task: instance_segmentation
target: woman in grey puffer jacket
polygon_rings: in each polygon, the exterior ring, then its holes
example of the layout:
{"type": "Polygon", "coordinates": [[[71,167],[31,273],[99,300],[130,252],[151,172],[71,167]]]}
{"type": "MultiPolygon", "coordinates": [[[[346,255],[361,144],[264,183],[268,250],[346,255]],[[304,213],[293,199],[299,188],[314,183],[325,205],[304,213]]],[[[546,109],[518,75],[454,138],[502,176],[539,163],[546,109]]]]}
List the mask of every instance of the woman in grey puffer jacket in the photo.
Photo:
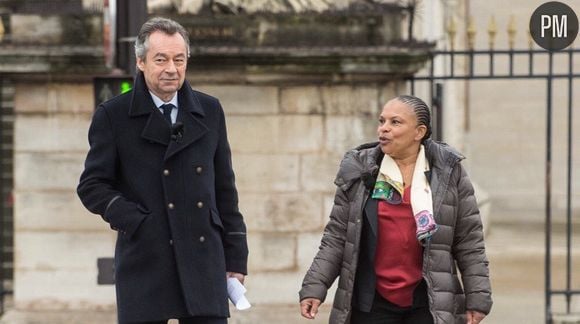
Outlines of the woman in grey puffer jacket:
{"type": "Polygon", "coordinates": [[[378,130],[379,142],[363,145],[345,154],[335,181],[337,188],[333,208],[322,238],[320,249],[304,279],[300,293],[301,313],[305,318],[314,318],[319,305],[324,301],[328,290],[336,278],[340,277],[329,322],[333,324],[352,323],[412,323],[416,324],[431,323],[479,323],[490,311],[492,304],[488,265],[485,251],[481,221],[472,185],[460,162],[464,157],[448,146],[430,140],[430,112],[424,101],[412,96],[400,96],[386,103],[380,116],[378,130]],[[461,285],[456,270],[461,272],[461,285]]]}

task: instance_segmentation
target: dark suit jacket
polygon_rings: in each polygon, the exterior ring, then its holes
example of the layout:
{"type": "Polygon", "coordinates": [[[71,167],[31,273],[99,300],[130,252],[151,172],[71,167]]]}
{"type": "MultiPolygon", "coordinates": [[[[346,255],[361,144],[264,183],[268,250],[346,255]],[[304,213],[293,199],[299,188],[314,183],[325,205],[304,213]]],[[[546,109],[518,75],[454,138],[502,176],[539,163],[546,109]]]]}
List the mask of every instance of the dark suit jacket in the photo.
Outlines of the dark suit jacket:
{"type": "Polygon", "coordinates": [[[179,107],[177,121],[183,123],[183,137],[178,141],[172,140],[170,127],[154,104],[148,91],[142,74],[138,73],[133,91],[119,96],[100,105],[95,112],[89,131],[90,147],[77,191],[81,200],[88,210],[103,217],[118,234],[115,253],[115,270],[119,322],[147,321],[190,316],[213,316],[224,317],[229,315],[226,284],[226,271],[247,273],[247,255],[246,228],[238,207],[238,198],[232,167],[223,109],[217,99],[193,90],[186,81],[178,93],[179,107]]]}

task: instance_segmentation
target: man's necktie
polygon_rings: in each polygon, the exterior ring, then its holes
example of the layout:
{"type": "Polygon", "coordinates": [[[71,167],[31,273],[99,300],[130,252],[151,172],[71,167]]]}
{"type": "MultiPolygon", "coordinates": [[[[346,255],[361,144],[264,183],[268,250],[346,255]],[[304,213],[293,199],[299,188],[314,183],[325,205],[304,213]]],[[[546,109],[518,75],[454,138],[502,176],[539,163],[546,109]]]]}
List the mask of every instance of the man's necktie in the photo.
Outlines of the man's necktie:
{"type": "Polygon", "coordinates": [[[176,107],[172,104],[163,104],[163,105],[159,107],[163,110],[163,115],[170,125],[172,125],[171,113],[173,108],[175,108],[176,107]]]}

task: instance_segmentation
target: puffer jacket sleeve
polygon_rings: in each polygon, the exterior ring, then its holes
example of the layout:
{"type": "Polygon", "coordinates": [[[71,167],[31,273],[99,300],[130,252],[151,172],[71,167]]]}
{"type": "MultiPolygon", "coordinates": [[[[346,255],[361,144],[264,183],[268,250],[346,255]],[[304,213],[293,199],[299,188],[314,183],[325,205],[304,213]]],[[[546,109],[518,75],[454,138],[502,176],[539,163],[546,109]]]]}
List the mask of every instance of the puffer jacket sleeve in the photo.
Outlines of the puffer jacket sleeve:
{"type": "Polygon", "coordinates": [[[485,249],[481,218],[471,182],[467,174],[460,163],[454,170],[453,178],[457,180],[458,200],[456,224],[454,237],[453,248],[454,257],[460,270],[465,292],[467,310],[473,310],[488,314],[492,305],[490,280],[489,275],[488,260],[485,253],[485,249]]]}
{"type": "Polygon", "coordinates": [[[324,301],[327,295],[327,291],[339,274],[343,257],[347,227],[349,206],[347,196],[341,187],[338,187],[335,194],[334,203],[328,224],[326,225],[319,250],[306,274],[302,284],[302,288],[299,293],[300,300],[307,298],[315,298],[324,301]]]}

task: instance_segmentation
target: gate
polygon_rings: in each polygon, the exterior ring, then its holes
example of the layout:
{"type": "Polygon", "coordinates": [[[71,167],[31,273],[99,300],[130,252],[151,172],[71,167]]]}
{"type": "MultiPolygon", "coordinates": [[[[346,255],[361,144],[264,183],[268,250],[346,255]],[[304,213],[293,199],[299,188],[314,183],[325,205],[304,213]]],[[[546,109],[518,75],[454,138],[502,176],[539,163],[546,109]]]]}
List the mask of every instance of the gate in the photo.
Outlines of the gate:
{"type": "MultiPolygon", "coordinates": [[[[413,76],[409,79],[411,94],[415,94],[417,82],[427,82],[429,95],[431,101],[433,126],[433,139],[442,140],[444,106],[445,100],[443,93],[443,81],[454,80],[476,81],[481,80],[544,80],[546,87],[546,126],[545,184],[545,323],[550,324],[554,322],[554,315],[572,315],[572,297],[580,295],[580,289],[572,288],[572,232],[573,228],[572,209],[572,177],[573,167],[572,162],[573,124],[573,85],[575,80],[580,78],[580,73],[574,72],[574,62],[580,59],[580,49],[568,49],[560,51],[552,51],[533,49],[531,41],[529,49],[518,50],[513,49],[515,30],[509,30],[510,42],[510,50],[494,50],[492,40],[489,50],[473,50],[473,42],[475,32],[467,31],[469,50],[453,50],[453,38],[456,31],[450,28],[449,33],[452,50],[437,50],[430,52],[426,73],[413,76]],[[552,227],[553,223],[552,212],[552,172],[553,166],[552,162],[553,114],[553,84],[555,80],[567,80],[567,115],[566,172],[565,215],[566,254],[565,289],[557,290],[552,287],[552,227]],[[564,296],[566,305],[564,314],[555,314],[553,310],[552,296],[564,296]],[[559,73],[554,70],[554,62],[567,62],[567,73],[559,73]],[[507,70],[499,74],[496,63],[498,59],[507,60],[507,70]],[[527,63],[527,72],[514,72],[516,63],[527,63]],[[467,62],[464,70],[457,72],[455,66],[457,61],[467,62]],[[540,59],[547,59],[547,66],[540,69],[537,64],[540,59]],[[444,61],[448,63],[443,72],[436,72],[436,67],[441,66],[444,61]],[[476,73],[474,67],[486,67],[484,73],[476,73]]],[[[495,32],[490,25],[490,39],[494,40],[495,32]]]]}

